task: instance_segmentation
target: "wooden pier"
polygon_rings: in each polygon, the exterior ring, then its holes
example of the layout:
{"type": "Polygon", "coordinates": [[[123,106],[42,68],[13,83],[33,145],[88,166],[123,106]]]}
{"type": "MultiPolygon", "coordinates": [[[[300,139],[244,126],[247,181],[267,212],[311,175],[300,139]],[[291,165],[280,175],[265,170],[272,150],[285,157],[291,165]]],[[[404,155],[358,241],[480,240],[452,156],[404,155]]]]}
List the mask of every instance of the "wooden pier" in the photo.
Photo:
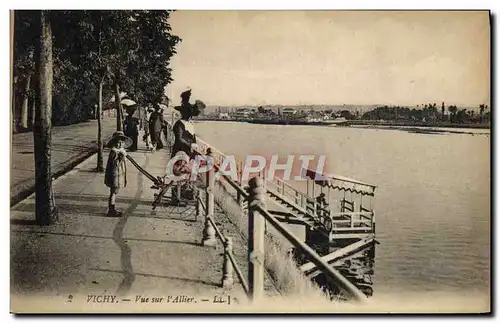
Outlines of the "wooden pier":
{"type": "MultiPolygon", "coordinates": [[[[303,177],[307,182],[307,190],[303,192],[282,180],[278,178],[267,179],[264,172],[258,179],[261,181],[249,185],[262,185],[262,188],[244,186],[241,181],[237,182],[226,176],[222,175],[236,191],[238,202],[243,211],[247,212],[249,216],[249,253],[260,254],[265,247],[262,243],[263,222],[253,222],[258,218],[262,217],[291,243],[295,249],[305,255],[311,262],[303,263],[298,263],[299,269],[308,277],[313,277],[321,273],[325,275],[332,281],[358,299],[363,299],[362,293],[344,277],[337,272],[334,268],[337,263],[345,258],[371,247],[375,244],[375,214],[372,205],[376,186],[344,177],[325,174],[317,174],[311,170],[304,170],[303,177]],[[256,214],[255,205],[264,205],[261,196],[265,195],[283,206],[287,210],[283,212],[269,211],[262,206],[256,214]],[[306,241],[301,242],[284,226],[279,223],[302,224],[306,233],[306,241]],[[322,247],[327,252],[319,252],[322,247]],[[260,192],[252,194],[252,190],[260,192]],[[314,250],[319,244],[321,248],[314,250]]],[[[209,150],[217,170],[226,155],[199,139],[200,152],[209,150]]],[[[248,282],[251,295],[255,282],[255,274],[260,275],[260,269],[254,269],[248,282]]],[[[207,230],[209,230],[213,221],[207,220],[207,230]]]]}

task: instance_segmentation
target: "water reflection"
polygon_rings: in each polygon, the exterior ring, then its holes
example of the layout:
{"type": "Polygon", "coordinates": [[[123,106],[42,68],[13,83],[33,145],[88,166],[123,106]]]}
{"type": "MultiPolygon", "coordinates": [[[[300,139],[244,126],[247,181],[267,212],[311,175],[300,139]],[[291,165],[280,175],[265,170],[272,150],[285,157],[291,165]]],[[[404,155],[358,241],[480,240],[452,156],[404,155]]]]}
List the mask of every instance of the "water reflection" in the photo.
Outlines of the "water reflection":
{"type": "MultiPolygon", "coordinates": [[[[373,296],[374,269],[375,259],[375,245],[371,245],[339,261],[330,262],[330,264],[359,289],[368,297],[373,296]]],[[[329,293],[333,299],[337,300],[342,299],[346,299],[341,290],[324,274],[319,271],[313,270],[305,273],[312,281],[320,286],[324,291],[329,293]]],[[[299,266],[308,262],[308,258],[294,249],[294,257],[299,266]]],[[[320,256],[324,256],[328,253],[325,247],[314,246],[320,256]]],[[[330,252],[334,251],[339,248],[329,248],[330,252]]]]}

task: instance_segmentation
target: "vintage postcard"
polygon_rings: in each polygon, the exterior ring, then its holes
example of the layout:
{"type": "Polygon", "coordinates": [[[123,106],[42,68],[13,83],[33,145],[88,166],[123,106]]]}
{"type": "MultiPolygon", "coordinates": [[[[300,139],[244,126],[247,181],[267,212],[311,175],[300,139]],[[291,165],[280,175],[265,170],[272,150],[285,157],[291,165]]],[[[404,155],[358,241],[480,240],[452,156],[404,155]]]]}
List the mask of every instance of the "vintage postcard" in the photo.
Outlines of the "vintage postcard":
{"type": "Polygon", "coordinates": [[[10,307],[12,313],[491,313],[491,83],[491,14],[488,10],[454,11],[339,11],[66,10],[11,10],[10,307]]]}

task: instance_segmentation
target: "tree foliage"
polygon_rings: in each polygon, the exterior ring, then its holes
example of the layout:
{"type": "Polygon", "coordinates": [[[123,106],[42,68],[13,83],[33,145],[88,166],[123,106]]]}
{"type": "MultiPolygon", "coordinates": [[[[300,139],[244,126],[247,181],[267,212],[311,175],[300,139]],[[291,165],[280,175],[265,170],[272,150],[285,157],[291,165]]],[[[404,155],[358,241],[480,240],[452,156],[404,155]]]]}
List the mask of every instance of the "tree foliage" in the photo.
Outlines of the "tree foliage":
{"type": "MultiPolygon", "coordinates": [[[[104,97],[110,97],[115,81],[119,86],[121,91],[127,92],[128,96],[141,104],[148,105],[160,104],[165,99],[165,88],[172,80],[169,64],[170,59],[176,53],[175,48],[181,39],[172,34],[169,22],[171,11],[142,10],[138,11],[126,10],[62,10],[50,12],[53,29],[54,78],[53,119],[54,125],[70,124],[84,121],[92,117],[94,106],[99,103],[98,90],[100,82],[104,82],[104,97]]],[[[37,38],[37,31],[33,23],[38,11],[16,11],[15,22],[14,73],[22,79],[25,74],[33,72],[33,49],[37,38]]],[[[16,90],[17,96],[22,97],[22,86],[17,86],[16,90]]]]}
{"type": "MultiPolygon", "coordinates": [[[[378,107],[370,111],[364,113],[361,117],[361,119],[368,120],[390,120],[428,122],[438,122],[446,120],[444,101],[439,110],[436,103],[425,104],[416,108],[400,107],[401,106],[390,107],[388,106],[378,107]]],[[[480,112],[485,110],[484,105],[479,105],[480,114],[478,117],[473,110],[468,110],[464,108],[460,109],[455,105],[450,105],[447,107],[448,115],[448,121],[452,123],[474,123],[487,122],[486,118],[481,118],[482,112],[480,112]]]]}

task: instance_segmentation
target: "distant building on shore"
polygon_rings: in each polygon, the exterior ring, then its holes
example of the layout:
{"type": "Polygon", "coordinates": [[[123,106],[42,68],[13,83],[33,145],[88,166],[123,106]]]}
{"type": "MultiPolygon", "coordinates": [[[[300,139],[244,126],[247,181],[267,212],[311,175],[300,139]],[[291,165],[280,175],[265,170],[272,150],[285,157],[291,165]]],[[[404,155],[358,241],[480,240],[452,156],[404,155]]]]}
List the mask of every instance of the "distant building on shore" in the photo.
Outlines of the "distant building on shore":
{"type": "Polygon", "coordinates": [[[250,115],[251,111],[249,109],[245,108],[240,108],[236,110],[235,115],[236,118],[248,118],[250,115]]]}
{"type": "Polygon", "coordinates": [[[230,118],[229,114],[225,112],[220,112],[218,115],[218,119],[223,120],[229,120],[230,118]]]}
{"type": "Polygon", "coordinates": [[[296,114],[297,112],[297,110],[293,108],[285,108],[281,110],[282,115],[285,116],[292,116],[296,114]]]}

